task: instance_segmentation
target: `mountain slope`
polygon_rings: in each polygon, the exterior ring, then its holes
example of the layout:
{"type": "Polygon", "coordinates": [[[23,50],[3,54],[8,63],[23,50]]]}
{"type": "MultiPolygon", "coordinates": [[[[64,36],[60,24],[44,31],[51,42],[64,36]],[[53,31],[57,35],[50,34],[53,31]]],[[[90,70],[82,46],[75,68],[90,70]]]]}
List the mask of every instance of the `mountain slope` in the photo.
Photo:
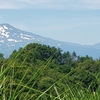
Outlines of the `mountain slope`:
{"type": "Polygon", "coordinates": [[[9,57],[9,56],[12,52],[12,51],[16,49],[16,50],[20,48],[20,47],[24,47],[26,44],[31,43],[40,43],[52,46],[58,47],[62,49],[64,51],[68,51],[73,52],[74,50],[77,54],[78,55],[84,56],[87,55],[91,56],[95,58],[96,58],[100,57],[100,47],[97,45],[86,46],[78,44],[66,42],[58,41],[48,38],[43,37],[39,35],[29,32],[28,32],[21,30],[18,29],[8,24],[0,24],[0,52],[6,55],[5,56],[5,57],[9,57]]]}

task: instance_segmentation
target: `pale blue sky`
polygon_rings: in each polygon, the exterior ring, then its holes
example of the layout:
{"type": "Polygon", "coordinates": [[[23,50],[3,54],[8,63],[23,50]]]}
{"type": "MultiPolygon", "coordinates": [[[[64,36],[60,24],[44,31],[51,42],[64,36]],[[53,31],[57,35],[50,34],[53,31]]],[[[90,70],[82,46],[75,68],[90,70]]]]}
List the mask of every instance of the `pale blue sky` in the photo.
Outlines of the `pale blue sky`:
{"type": "Polygon", "coordinates": [[[14,26],[19,29],[35,33],[36,34],[58,40],[63,41],[81,44],[85,44],[89,45],[90,44],[94,44],[98,42],[100,42],[100,0],[0,0],[0,23],[8,23],[14,26]]]}

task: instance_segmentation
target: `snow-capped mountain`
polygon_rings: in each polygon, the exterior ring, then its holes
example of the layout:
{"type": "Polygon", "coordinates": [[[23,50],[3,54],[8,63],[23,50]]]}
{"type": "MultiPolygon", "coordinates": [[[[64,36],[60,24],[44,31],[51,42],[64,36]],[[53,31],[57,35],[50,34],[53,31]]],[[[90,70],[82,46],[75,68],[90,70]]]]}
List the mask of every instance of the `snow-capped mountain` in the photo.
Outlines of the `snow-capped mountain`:
{"type": "MultiPolygon", "coordinates": [[[[52,39],[46,38],[39,35],[37,35],[33,33],[20,30],[8,24],[0,24],[0,52],[6,55],[7,56],[9,56],[12,52],[12,51],[16,49],[16,50],[20,48],[20,47],[24,47],[26,44],[31,43],[40,43],[49,45],[53,46],[53,44],[55,45],[55,43],[53,43],[54,40],[52,42],[52,39]]],[[[60,44],[57,44],[57,46],[60,46],[60,44]]]]}
{"type": "Polygon", "coordinates": [[[8,24],[0,24],[0,53],[2,53],[6,56],[4,57],[9,57],[9,56],[13,51],[13,50],[17,49],[16,50],[20,48],[20,47],[24,47],[26,44],[31,43],[39,43],[48,45],[58,47],[62,49],[64,51],[68,51],[73,52],[74,50],[77,54],[78,55],[84,56],[87,55],[91,56],[95,58],[96,58],[100,57],[100,47],[97,47],[98,45],[85,46],[78,44],[66,42],[58,41],[48,38],[43,37],[39,35],[29,32],[24,31],[16,28],[8,24]]]}

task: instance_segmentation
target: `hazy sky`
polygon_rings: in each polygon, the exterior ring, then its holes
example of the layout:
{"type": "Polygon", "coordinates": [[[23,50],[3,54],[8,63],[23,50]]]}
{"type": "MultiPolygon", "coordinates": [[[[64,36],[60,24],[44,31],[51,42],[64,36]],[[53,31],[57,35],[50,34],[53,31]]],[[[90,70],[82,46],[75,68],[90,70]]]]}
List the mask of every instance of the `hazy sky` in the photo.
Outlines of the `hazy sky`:
{"type": "Polygon", "coordinates": [[[8,23],[19,29],[35,33],[36,34],[54,39],[63,41],[76,43],[83,44],[94,44],[98,42],[100,42],[100,0],[0,0],[0,23],[8,23]]]}

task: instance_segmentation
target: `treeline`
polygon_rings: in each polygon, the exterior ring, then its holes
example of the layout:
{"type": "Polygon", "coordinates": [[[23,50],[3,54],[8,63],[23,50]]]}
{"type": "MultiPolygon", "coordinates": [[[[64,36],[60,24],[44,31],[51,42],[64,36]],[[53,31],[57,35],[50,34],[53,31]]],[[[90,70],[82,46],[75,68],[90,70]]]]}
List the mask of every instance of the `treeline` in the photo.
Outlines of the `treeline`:
{"type": "Polygon", "coordinates": [[[0,54],[0,65],[1,69],[0,76],[1,80],[0,85],[1,90],[0,91],[0,99],[3,100],[4,95],[6,99],[9,98],[8,100],[52,100],[56,98],[55,100],[59,100],[59,96],[63,98],[66,93],[69,99],[72,95],[72,92],[76,93],[78,98],[81,98],[81,95],[78,94],[78,92],[83,92],[87,94],[91,94],[96,92],[100,92],[100,60],[94,60],[92,57],[86,56],[85,57],[77,56],[75,52],[71,53],[67,51],[68,52],[63,52],[60,48],[52,47],[45,45],[34,43],[30,43],[32,44],[29,44],[25,47],[18,50],[14,50],[10,57],[6,59],[3,56],[3,54],[0,54]]]}

